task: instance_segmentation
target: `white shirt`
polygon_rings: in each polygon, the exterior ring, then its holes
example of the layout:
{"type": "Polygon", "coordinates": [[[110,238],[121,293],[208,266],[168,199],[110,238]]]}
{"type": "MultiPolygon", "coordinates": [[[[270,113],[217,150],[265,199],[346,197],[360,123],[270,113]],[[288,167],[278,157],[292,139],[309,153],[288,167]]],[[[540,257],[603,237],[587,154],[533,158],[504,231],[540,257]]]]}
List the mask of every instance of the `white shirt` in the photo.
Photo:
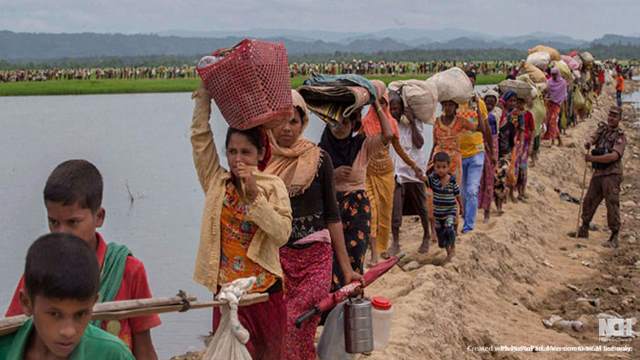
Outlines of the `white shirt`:
{"type": "MultiPolygon", "coordinates": [[[[412,131],[410,125],[406,125],[402,122],[398,122],[399,136],[399,141],[402,147],[405,151],[416,163],[418,167],[424,170],[427,164],[427,152],[425,148],[427,142],[425,138],[425,145],[419,149],[414,146],[412,140],[412,131]]],[[[391,146],[390,153],[394,163],[396,178],[399,183],[422,182],[421,180],[416,177],[413,169],[404,163],[404,162],[391,146]]],[[[420,134],[424,134],[423,129],[423,123],[420,121],[415,121],[416,127],[420,134]]]]}

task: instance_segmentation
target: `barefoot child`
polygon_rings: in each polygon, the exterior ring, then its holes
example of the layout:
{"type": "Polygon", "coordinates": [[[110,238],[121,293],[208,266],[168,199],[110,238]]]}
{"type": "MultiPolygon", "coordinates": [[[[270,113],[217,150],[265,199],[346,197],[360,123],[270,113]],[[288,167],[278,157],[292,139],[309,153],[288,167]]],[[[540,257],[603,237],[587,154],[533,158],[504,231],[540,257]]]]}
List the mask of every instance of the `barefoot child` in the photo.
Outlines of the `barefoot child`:
{"type": "Polygon", "coordinates": [[[458,208],[462,217],[464,213],[461,204],[460,190],[456,182],[455,176],[451,175],[449,171],[451,160],[449,156],[446,152],[437,152],[434,157],[434,170],[428,177],[426,184],[431,202],[431,206],[429,206],[430,220],[433,232],[437,235],[438,244],[440,248],[445,248],[447,252],[445,263],[451,260],[455,253],[455,245],[458,208]]]}
{"type": "MultiPolygon", "coordinates": [[[[96,229],[102,226],[105,218],[105,210],[101,207],[103,188],[102,176],[96,167],[86,160],[70,160],[62,163],[55,168],[47,180],[44,191],[44,200],[47,213],[49,228],[52,232],[72,234],[83,240],[94,251],[101,269],[99,296],[98,302],[151,298],[151,293],[143,263],[131,255],[126,246],[106,242],[96,229]]],[[[136,359],[153,360],[157,359],[149,330],[160,325],[160,320],[157,314],[115,321],[102,321],[93,324],[120,338],[131,350],[136,359]]],[[[5,316],[12,316],[22,314],[23,310],[20,303],[20,291],[25,287],[24,278],[21,278],[5,316]]]]}
{"type": "Polygon", "coordinates": [[[19,290],[19,299],[22,310],[31,317],[16,332],[0,337],[0,359],[14,360],[29,359],[82,359],[133,360],[134,358],[125,344],[114,336],[90,324],[94,305],[98,297],[100,270],[92,250],[80,239],[72,235],[57,233],[43,236],[34,242],[28,250],[24,274],[24,289],[19,290]]]}

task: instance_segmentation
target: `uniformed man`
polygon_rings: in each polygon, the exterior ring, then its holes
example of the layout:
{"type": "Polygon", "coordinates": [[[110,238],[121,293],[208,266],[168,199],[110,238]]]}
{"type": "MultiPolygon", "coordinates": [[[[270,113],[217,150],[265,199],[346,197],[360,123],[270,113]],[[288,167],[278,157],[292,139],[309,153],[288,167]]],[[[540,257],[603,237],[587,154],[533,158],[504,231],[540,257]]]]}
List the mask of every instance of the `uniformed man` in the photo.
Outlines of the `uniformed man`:
{"type": "Polygon", "coordinates": [[[622,114],[622,109],[614,105],[609,111],[607,123],[601,123],[594,134],[585,144],[585,148],[590,151],[594,147],[585,157],[586,161],[591,163],[594,170],[582,208],[582,223],[577,235],[583,238],[588,238],[589,225],[600,203],[604,198],[606,205],[608,226],[611,232],[610,240],[602,246],[617,248],[618,244],[618,238],[621,225],[620,216],[619,196],[623,174],[623,166],[622,159],[626,144],[626,140],[623,130],[618,127],[622,114]]]}

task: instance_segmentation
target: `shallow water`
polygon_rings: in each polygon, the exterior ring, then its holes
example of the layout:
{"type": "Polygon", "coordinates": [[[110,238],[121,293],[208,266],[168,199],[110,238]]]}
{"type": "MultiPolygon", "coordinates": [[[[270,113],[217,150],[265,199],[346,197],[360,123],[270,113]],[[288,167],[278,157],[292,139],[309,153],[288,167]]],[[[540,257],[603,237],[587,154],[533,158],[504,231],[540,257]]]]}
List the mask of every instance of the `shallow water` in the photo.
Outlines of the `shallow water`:
{"type": "MultiPolygon", "coordinates": [[[[634,106],[636,109],[640,109],[640,90],[636,90],[635,92],[631,93],[623,94],[622,98],[623,102],[632,102],[634,106]]],[[[634,76],[633,79],[635,81],[640,81],[640,76],[634,76]]]]}
{"type": "MultiPolygon", "coordinates": [[[[115,241],[127,244],[135,255],[145,263],[154,296],[173,296],[180,288],[205,300],[212,295],[191,280],[199,233],[203,196],[193,168],[189,138],[192,104],[189,93],[167,94],[103,95],[34,97],[0,97],[2,130],[0,136],[0,201],[0,233],[4,238],[0,243],[0,309],[4,313],[24,265],[24,255],[31,242],[48,230],[41,192],[47,177],[53,168],[65,159],[82,158],[92,162],[101,170],[105,185],[103,205],[107,213],[105,224],[101,231],[107,241],[115,241]],[[136,200],[130,203],[127,185],[136,200]]],[[[161,359],[202,347],[199,337],[208,333],[211,321],[210,310],[196,310],[187,313],[161,315],[163,325],[151,332],[161,359]]],[[[222,144],[226,126],[217,111],[212,122],[218,147],[222,144]]],[[[313,141],[319,140],[323,125],[319,120],[313,118],[306,134],[313,141]]],[[[425,126],[425,139],[430,150],[431,126],[425,126]]]]}

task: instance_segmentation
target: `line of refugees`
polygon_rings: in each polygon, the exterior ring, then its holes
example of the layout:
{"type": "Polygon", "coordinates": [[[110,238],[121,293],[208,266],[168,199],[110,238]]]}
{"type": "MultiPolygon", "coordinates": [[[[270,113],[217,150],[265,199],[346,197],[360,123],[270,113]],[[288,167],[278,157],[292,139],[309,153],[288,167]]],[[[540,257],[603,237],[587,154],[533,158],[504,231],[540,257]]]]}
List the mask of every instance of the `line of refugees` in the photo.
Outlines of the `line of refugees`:
{"type": "MultiPolygon", "coordinates": [[[[510,91],[500,94],[492,89],[464,103],[445,101],[433,129],[433,149],[429,158],[423,135],[423,125],[399,94],[379,81],[371,81],[376,100],[363,118],[361,108],[339,124],[326,125],[318,145],[303,137],[310,120],[307,104],[297,91],[292,90],[294,116],[272,128],[228,129],[224,147],[229,169],[222,168],[210,124],[211,97],[203,85],[192,94],[195,103],[190,133],[195,167],[205,198],[194,280],[217,294],[222,284],[253,275],[257,280],[250,292],[269,294],[269,301],[239,308],[240,323],[251,333],[247,348],[254,359],[316,359],[314,339],[320,320],[319,316],[297,328],[294,320],[333,290],[363,277],[367,248],[371,250],[370,264],[400,252],[400,231],[403,215],[418,215],[424,231],[419,253],[428,253],[432,240],[447,251],[445,263],[453,259],[459,224],[463,234],[474,230],[478,208],[484,210],[485,222],[489,219],[493,200],[500,214],[507,196],[513,201],[526,199],[528,161],[540,150],[540,140],[557,140],[558,107],[566,100],[567,88],[557,71],[551,70],[548,82],[546,131],[538,132],[527,102],[510,91]]],[[[97,230],[104,224],[106,213],[102,205],[103,180],[97,168],[86,160],[68,160],[57,166],[47,180],[42,194],[51,233],[36,240],[27,253],[25,269],[5,316],[27,314],[32,316],[17,332],[0,338],[0,359],[79,359],[157,359],[150,332],[161,323],[157,315],[110,321],[90,321],[95,302],[149,298],[151,293],[143,263],[125,246],[107,242],[97,230]]],[[[620,223],[616,187],[620,186],[625,139],[618,125],[622,109],[613,106],[606,125],[602,123],[586,147],[596,146],[597,152],[588,155],[585,160],[599,165],[586,197],[580,236],[587,236],[589,223],[602,198],[606,200],[612,234],[610,246],[616,246],[620,223]]],[[[213,329],[217,328],[221,314],[214,310],[213,329]]],[[[474,81],[475,72],[467,75],[474,81]]]]}

